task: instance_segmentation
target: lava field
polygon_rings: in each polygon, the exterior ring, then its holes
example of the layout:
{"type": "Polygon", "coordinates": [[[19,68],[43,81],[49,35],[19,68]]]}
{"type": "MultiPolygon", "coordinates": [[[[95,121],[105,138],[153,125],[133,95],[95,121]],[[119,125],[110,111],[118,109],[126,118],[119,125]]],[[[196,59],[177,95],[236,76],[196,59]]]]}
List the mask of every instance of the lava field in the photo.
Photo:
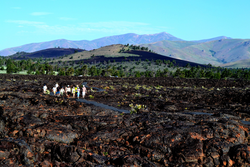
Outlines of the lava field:
{"type": "Polygon", "coordinates": [[[199,166],[203,167],[222,166],[250,166],[250,134],[249,130],[250,124],[250,82],[241,80],[220,80],[165,78],[122,78],[100,77],[79,77],[53,76],[15,75],[1,74],[0,79],[0,166],[35,166],[42,167],[53,166],[64,167],[71,166],[82,167],[127,166],[157,167],[166,166],[199,166]],[[77,99],[47,95],[42,93],[42,88],[45,83],[51,91],[56,82],[61,86],[86,84],[88,90],[85,100],[91,103],[86,103],[81,99],[77,99]],[[103,105],[117,108],[117,110],[101,107],[103,105]],[[97,106],[94,101],[101,105],[97,106]],[[129,112],[118,112],[124,110],[129,112]]]}

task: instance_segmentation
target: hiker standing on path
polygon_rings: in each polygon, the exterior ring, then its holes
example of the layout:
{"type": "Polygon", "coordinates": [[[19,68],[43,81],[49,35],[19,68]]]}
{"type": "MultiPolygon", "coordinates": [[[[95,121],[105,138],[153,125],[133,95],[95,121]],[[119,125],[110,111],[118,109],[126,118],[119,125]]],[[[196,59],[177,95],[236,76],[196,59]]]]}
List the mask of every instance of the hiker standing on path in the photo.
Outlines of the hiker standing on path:
{"type": "Polygon", "coordinates": [[[68,84],[66,88],[65,87],[66,96],[69,97],[71,92],[71,89],[68,84]]]}
{"type": "Polygon", "coordinates": [[[77,86],[77,97],[79,100],[80,93],[80,89],[78,85],[77,86]]]}
{"type": "Polygon", "coordinates": [[[54,86],[52,89],[52,90],[55,96],[56,94],[57,88],[54,86]]]}
{"type": "Polygon", "coordinates": [[[84,98],[87,91],[86,87],[84,86],[86,85],[83,85],[82,90],[82,97],[84,98]]]}
{"type": "Polygon", "coordinates": [[[78,85],[76,85],[75,90],[75,96],[77,96],[77,91],[78,85]]]}
{"type": "Polygon", "coordinates": [[[63,95],[65,91],[63,88],[63,86],[60,90],[60,93],[63,98],[63,95]]]}
{"type": "Polygon", "coordinates": [[[75,98],[75,87],[73,86],[72,90],[73,98],[75,98]]]}
{"type": "Polygon", "coordinates": [[[60,97],[58,96],[60,96],[60,91],[58,87],[57,89],[56,96],[60,97]]]}
{"type": "Polygon", "coordinates": [[[59,87],[58,83],[56,83],[55,86],[57,89],[59,87]]]}
{"type": "Polygon", "coordinates": [[[47,88],[46,84],[44,84],[43,89],[43,93],[46,94],[47,88]]]}

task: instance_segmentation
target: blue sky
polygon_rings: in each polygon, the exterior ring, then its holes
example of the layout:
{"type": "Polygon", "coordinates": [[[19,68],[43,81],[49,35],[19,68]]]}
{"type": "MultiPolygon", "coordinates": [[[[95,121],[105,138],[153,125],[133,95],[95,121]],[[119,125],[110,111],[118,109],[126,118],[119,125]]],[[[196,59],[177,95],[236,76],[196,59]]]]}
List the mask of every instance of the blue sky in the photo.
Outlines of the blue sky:
{"type": "Polygon", "coordinates": [[[250,24],[249,20],[250,12],[249,8],[250,4],[250,0],[152,0],[126,0],[122,1],[112,0],[93,0],[89,1],[83,0],[12,0],[2,0],[0,8],[1,13],[0,16],[1,27],[0,38],[0,50],[30,43],[42,42],[59,39],[78,40],[91,40],[107,36],[124,34],[126,33],[151,34],[165,32],[182,39],[187,40],[197,40],[222,36],[226,36],[234,38],[250,39],[250,24]]]}

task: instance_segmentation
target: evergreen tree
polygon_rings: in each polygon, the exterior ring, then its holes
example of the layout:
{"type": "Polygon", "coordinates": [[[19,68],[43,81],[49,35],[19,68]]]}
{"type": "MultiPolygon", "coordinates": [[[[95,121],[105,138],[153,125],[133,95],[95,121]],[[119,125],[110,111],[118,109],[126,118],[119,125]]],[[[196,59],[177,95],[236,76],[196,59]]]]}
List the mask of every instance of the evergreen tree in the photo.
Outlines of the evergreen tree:
{"type": "Polygon", "coordinates": [[[170,68],[174,66],[174,65],[171,61],[169,65],[170,68]]]}
{"type": "Polygon", "coordinates": [[[40,74],[39,70],[36,70],[35,75],[40,75],[40,74]]]}
{"type": "Polygon", "coordinates": [[[214,78],[217,79],[221,79],[221,75],[220,72],[216,72],[214,75],[214,78]]]}
{"type": "Polygon", "coordinates": [[[27,72],[28,75],[29,73],[29,75],[33,73],[33,71],[29,69],[27,72]]]}
{"type": "Polygon", "coordinates": [[[174,77],[177,77],[181,75],[182,73],[183,72],[179,69],[181,68],[177,68],[177,69],[174,74],[174,77]]]}
{"type": "Polygon", "coordinates": [[[0,66],[3,66],[4,64],[4,59],[2,58],[0,58],[0,66]]]}
{"type": "Polygon", "coordinates": [[[46,75],[51,75],[53,72],[53,67],[47,63],[46,63],[44,67],[46,72],[46,75]]]}
{"type": "Polygon", "coordinates": [[[243,78],[247,80],[250,80],[250,71],[249,70],[245,70],[247,71],[244,71],[243,78]]]}
{"type": "Polygon", "coordinates": [[[163,71],[164,75],[162,76],[167,77],[168,75],[168,70],[169,72],[168,68],[165,68],[163,71]]]}
{"type": "Polygon", "coordinates": [[[135,71],[135,77],[140,78],[138,77],[142,77],[141,76],[139,71],[135,71]]]}
{"type": "Polygon", "coordinates": [[[205,72],[202,68],[199,73],[199,75],[201,78],[205,77],[205,72]]]}
{"type": "Polygon", "coordinates": [[[232,76],[232,77],[237,79],[241,77],[242,70],[238,69],[237,69],[233,75],[232,76]]]}
{"type": "Polygon", "coordinates": [[[39,74],[45,75],[43,74],[45,74],[45,65],[44,64],[40,64],[38,68],[39,74]]]}
{"type": "Polygon", "coordinates": [[[6,63],[7,67],[7,72],[8,74],[17,72],[17,68],[14,63],[13,60],[9,59],[8,58],[6,63]]]}
{"type": "Polygon", "coordinates": [[[156,72],[155,77],[163,77],[164,74],[159,68],[156,72]]]}
{"type": "Polygon", "coordinates": [[[109,69],[107,69],[105,74],[108,76],[112,75],[113,73],[113,69],[109,67],[107,68],[109,69]]]}
{"type": "Polygon", "coordinates": [[[232,75],[232,71],[229,69],[225,68],[222,72],[221,76],[222,78],[231,77],[232,75]]]}
{"type": "Polygon", "coordinates": [[[65,68],[60,68],[58,75],[63,76],[65,76],[65,68]]]}
{"type": "Polygon", "coordinates": [[[91,66],[89,70],[89,75],[93,76],[97,76],[97,71],[96,66],[91,66]]]}
{"type": "Polygon", "coordinates": [[[186,78],[192,78],[193,76],[192,71],[190,70],[185,69],[184,71],[183,71],[186,78]]]}
{"type": "Polygon", "coordinates": [[[88,74],[88,66],[86,64],[84,65],[79,69],[77,70],[78,74],[76,75],[83,75],[84,76],[88,74]]]}
{"type": "Polygon", "coordinates": [[[147,71],[149,70],[145,71],[145,77],[153,77],[153,72],[151,71],[147,71]]]}
{"type": "Polygon", "coordinates": [[[214,74],[210,69],[209,72],[208,70],[205,74],[205,77],[211,79],[213,78],[214,74]]]}
{"type": "Polygon", "coordinates": [[[69,68],[68,68],[65,74],[65,75],[70,76],[72,76],[74,73],[74,69],[75,68],[71,67],[69,68]]]}
{"type": "Polygon", "coordinates": [[[120,77],[119,70],[115,70],[113,73],[113,76],[117,76],[120,77]]]}
{"type": "Polygon", "coordinates": [[[101,76],[102,69],[101,68],[97,68],[97,76],[101,76]]]}
{"type": "Polygon", "coordinates": [[[186,66],[188,68],[190,68],[190,63],[187,63],[186,66]]]}
{"type": "Polygon", "coordinates": [[[118,77],[124,77],[125,75],[125,73],[122,68],[121,70],[120,68],[119,72],[120,76],[118,77]]]}

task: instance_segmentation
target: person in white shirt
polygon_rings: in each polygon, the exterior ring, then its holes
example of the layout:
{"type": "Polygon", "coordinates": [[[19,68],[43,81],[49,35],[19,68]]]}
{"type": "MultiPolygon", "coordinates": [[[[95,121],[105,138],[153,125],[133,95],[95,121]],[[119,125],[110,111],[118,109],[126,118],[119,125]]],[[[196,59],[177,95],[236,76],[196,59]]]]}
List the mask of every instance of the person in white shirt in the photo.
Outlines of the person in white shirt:
{"type": "Polygon", "coordinates": [[[75,98],[75,87],[73,86],[72,90],[73,98],[75,98]]]}
{"type": "Polygon", "coordinates": [[[68,84],[66,88],[65,89],[65,90],[67,97],[69,97],[71,92],[71,89],[68,84]]]}
{"type": "Polygon", "coordinates": [[[57,88],[54,86],[52,89],[52,90],[55,96],[57,88]]]}
{"type": "Polygon", "coordinates": [[[56,83],[55,86],[57,89],[59,87],[58,83],[56,83]]]}
{"type": "Polygon", "coordinates": [[[44,84],[43,89],[43,93],[46,94],[47,87],[46,84],[44,84]]]}
{"type": "Polygon", "coordinates": [[[86,85],[83,85],[82,90],[82,97],[84,98],[87,91],[86,87],[84,86],[86,85]]]}
{"type": "Polygon", "coordinates": [[[60,94],[62,97],[65,91],[63,88],[63,86],[60,90],[60,94]]]}

